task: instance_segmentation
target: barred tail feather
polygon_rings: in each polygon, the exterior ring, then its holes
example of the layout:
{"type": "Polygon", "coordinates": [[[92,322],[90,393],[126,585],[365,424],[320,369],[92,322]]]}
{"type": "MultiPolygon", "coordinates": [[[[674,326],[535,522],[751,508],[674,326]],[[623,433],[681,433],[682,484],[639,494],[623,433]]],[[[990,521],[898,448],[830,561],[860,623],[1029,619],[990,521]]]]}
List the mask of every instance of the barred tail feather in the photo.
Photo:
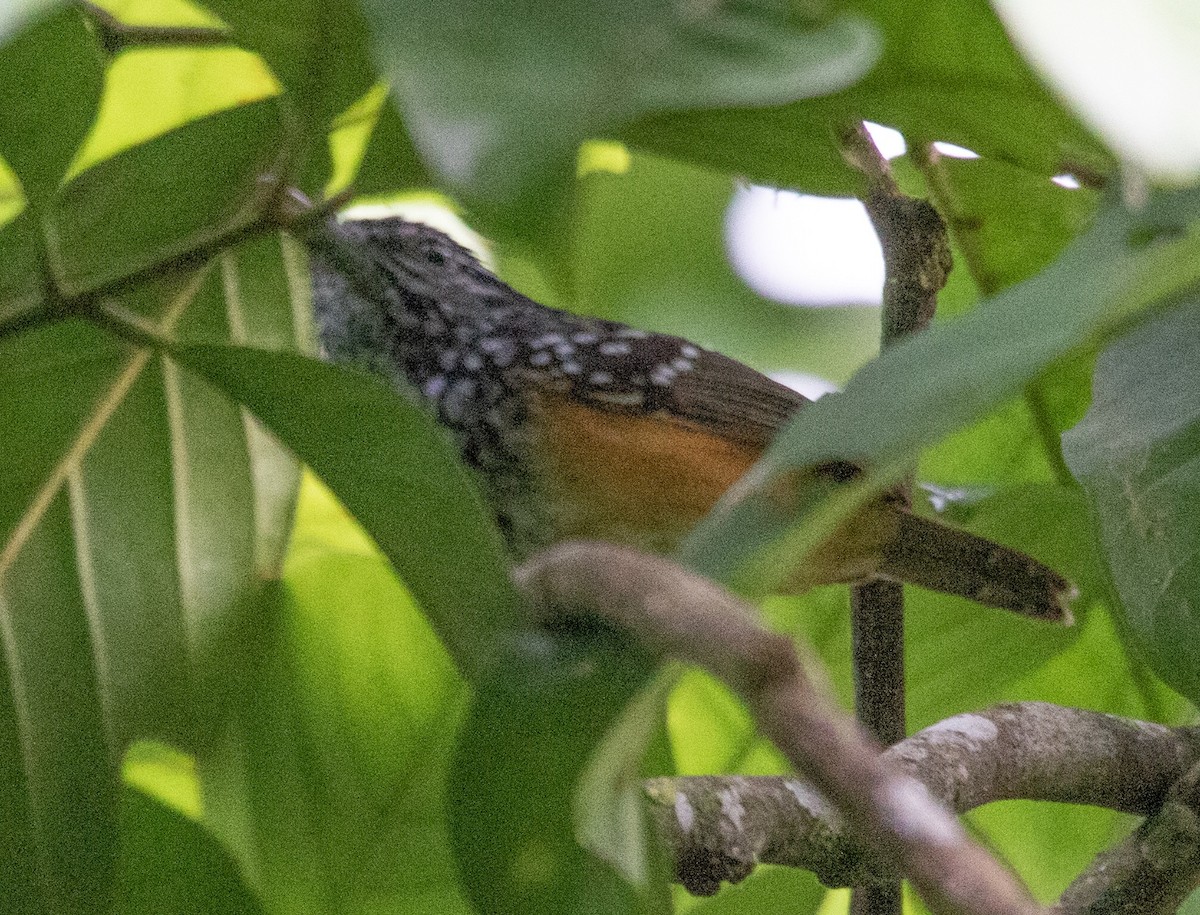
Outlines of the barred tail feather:
{"type": "Polygon", "coordinates": [[[1023,553],[971,533],[898,510],[900,518],[896,535],[885,547],[879,571],[884,576],[945,593],[955,594],[985,605],[1008,610],[1039,619],[1070,625],[1073,620],[1069,605],[1077,594],[1075,587],[1058,573],[1023,553]]]}

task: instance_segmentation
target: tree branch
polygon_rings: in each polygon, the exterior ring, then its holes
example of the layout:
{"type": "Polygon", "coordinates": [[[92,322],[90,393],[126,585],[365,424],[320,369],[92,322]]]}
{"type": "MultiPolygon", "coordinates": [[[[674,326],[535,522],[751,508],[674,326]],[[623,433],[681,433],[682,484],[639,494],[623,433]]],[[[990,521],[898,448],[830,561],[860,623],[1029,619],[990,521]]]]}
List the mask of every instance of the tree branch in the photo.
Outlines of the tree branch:
{"type": "MultiPolygon", "coordinates": [[[[551,616],[594,615],[635,635],[648,648],[703,666],[743,695],[762,730],[837,808],[851,831],[893,872],[908,876],[933,912],[992,915],[1039,912],[1039,908],[1016,878],[968,836],[956,819],[932,798],[922,784],[879,754],[878,749],[808,676],[789,638],[760,628],[751,608],[722,588],[664,558],[605,543],[569,541],[538,554],[514,574],[535,607],[551,616]]],[[[708,855],[676,857],[679,880],[696,891],[715,892],[708,855]]]]}
{"type": "Polygon", "coordinates": [[[1098,856],[1087,870],[1069,886],[1055,909],[1063,915],[1164,915],[1175,912],[1183,902],[1200,884],[1200,763],[1196,763],[1172,789],[1163,805],[1123,842],[1098,856]]]}
{"type": "MultiPolygon", "coordinates": [[[[842,133],[841,144],[846,160],[868,178],[868,192],[863,201],[881,244],[886,264],[882,306],[882,348],[927,327],[935,312],[938,292],[944,286],[952,263],[944,223],[930,204],[902,194],[890,171],[890,166],[861,122],[842,133]]],[[[906,735],[904,591],[900,582],[874,580],[852,587],[850,597],[856,716],[873,736],[883,744],[894,744],[906,735]]],[[[852,915],[899,915],[903,907],[900,883],[875,883],[856,890],[851,903],[852,915]]],[[[906,498],[910,495],[911,479],[901,488],[906,498]]]]}
{"type": "MultiPolygon", "coordinates": [[[[1032,702],[999,706],[946,719],[884,751],[883,758],[923,784],[933,798],[960,814],[994,801],[1018,799],[1086,804],[1145,816],[1159,809],[1172,784],[1200,758],[1200,727],[1172,728],[1079,709],[1032,702]]],[[[830,804],[811,784],[792,777],[655,778],[645,786],[658,834],[678,856],[692,859],[704,855],[726,867],[726,875],[744,875],[758,862],[811,869],[828,886],[851,886],[886,879],[890,872],[845,830],[830,804]],[[724,813],[732,806],[744,812],[735,822],[724,813]]]]}

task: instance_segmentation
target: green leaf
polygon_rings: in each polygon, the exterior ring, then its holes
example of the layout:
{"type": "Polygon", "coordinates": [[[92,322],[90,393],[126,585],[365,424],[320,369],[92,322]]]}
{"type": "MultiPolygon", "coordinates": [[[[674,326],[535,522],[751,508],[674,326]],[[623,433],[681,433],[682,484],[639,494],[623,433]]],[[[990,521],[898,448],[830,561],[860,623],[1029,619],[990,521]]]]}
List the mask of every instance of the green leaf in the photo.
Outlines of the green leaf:
{"type": "Polygon", "coordinates": [[[1167,303],[1200,282],[1200,233],[1195,229],[1196,194],[1161,195],[1146,209],[1134,214],[1114,204],[1103,213],[1092,230],[1067,249],[1053,267],[995,297],[956,320],[936,325],[925,333],[891,348],[854,378],[841,395],[824,398],[803,410],[778,438],[741,489],[739,502],[722,506],[694,531],[682,554],[707,573],[735,582],[739,587],[770,588],[798,560],[873,493],[893,479],[922,446],[936,441],[1013,395],[1056,360],[1148,315],[1149,308],[1167,303]],[[841,486],[823,498],[820,482],[805,475],[804,468],[847,457],[873,468],[865,485],[841,486]]]}
{"type": "Polygon", "coordinates": [[[314,155],[303,189],[319,194],[330,172],[326,134],[334,117],[360,98],[376,80],[368,45],[370,37],[357,2],[350,0],[270,0],[249,4],[235,0],[211,0],[206,5],[230,25],[238,42],[262,55],[287,90],[287,98],[302,120],[291,138],[309,155],[314,155]]]}
{"type": "Polygon", "coordinates": [[[0,48],[0,153],[20,178],[27,198],[39,208],[53,195],[97,114],[104,74],[100,52],[79,10],[71,6],[45,16],[0,48]]]}
{"type": "MultiPolygon", "coordinates": [[[[191,747],[211,724],[207,691],[220,685],[205,677],[206,661],[221,654],[238,627],[244,600],[277,565],[281,540],[259,542],[258,521],[287,519],[297,472],[294,463],[247,443],[254,435],[240,409],[194,375],[77,319],[39,327],[0,341],[0,419],[8,436],[0,463],[0,616],[4,663],[0,692],[0,804],[5,812],[0,893],[16,912],[90,911],[94,901],[112,898],[117,852],[117,764],[130,741],[148,736],[191,747]]],[[[184,279],[140,289],[112,307],[136,310],[164,332],[229,332],[233,285],[215,271],[200,271],[184,279]]],[[[256,322],[244,322],[249,338],[268,337],[264,325],[287,326],[292,315],[288,284],[263,284],[258,291],[256,322]]],[[[224,255],[226,274],[242,269],[268,278],[270,260],[281,256],[268,242],[224,255]]]]}
{"type": "Polygon", "coordinates": [[[760,866],[742,883],[725,887],[714,897],[701,901],[689,911],[697,915],[758,915],[769,912],[773,915],[814,915],[825,898],[826,890],[812,873],[792,868],[760,866]]]}
{"type": "Polygon", "coordinates": [[[1159,675],[1194,702],[1200,699],[1200,534],[1195,522],[1200,508],[1200,380],[1191,368],[1200,361],[1200,307],[1194,299],[1116,342],[1100,355],[1096,365],[1093,405],[1081,422],[1064,436],[1065,456],[1072,471],[1085,487],[1095,507],[1107,562],[1125,619],[1159,675]]]}
{"type": "Polygon", "coordinates": [[[1072,169],[1105,175],[1112,167],[1111,156],[1088,134],[1020,59],[986,0],[954,0],[933,4],[894,3],[887,0],[860,0],[847,6],[873,22],[884,38],[881,59],[866,77],[838,93],[785,106],[666,113],[641,120],[620,134],[631,144],[745,176],[756,182],[833,195],[858,194],[862,179],[843,163],[835,138],[837,129],[864,119],[901,129],[910,142],[947,141],[972,149],[987,159],[1017,164],[1046,177],[1072,169]]]}
{"type": "Polygon", "coordinates": [[[511,585],[499,537],[479,495],[442,433],[427,415],[373,377],[290,354],[228,347],[196,345],[172,348],[172,355],[250,410],[327,483],[376,540],[431,619],[432,624],[470,680],[479,670],[494,638],[516,620],[517,597],[511,585]]]}
{"type": "Polygon", "coordinates": [[[353,184],[356,194],[363,196],[390,194],[414,187],[432,185],[432,178],[418,155],[408,131],[395,107],[391,102],[384,86],[380,86],[379,98],[375,101],[377,114],[360,161],[353,174],[353,184]]]}
{"type": "Polygon", "coordinates": [[[326,127],[332,119],[367,91],[375,80],[368,46],[369,34],[356,3],[343,0],[333,3],[316,0],[268,0],[250,5],[230,0],[211,0],[205,5],[231,26],[238,43],[261,54],[291,95],[293,103],[310,120],[312,128],[326,127]]]}
{"type": "Polygon", "coordinates": [[[112,284],[173,258],[214,243],[221,237],[256,220],[266,194],[273,192],[271,177],[280,142],[278,102],[268,99],[205,117],[98,164],[71,180],[56,199],[48,230],[49,257],[63,292],[77,294],[112,284]]]}
{"type": "Polygon", "coordinates": [[[189,780],[191,792],[197,793],[193,766],[187,765],[189,771],[177,772],[179,754],[164,747],[139,742],[126,757],[126,783],[121,796],[120,822],[122,847],[117,900],[112,910],[115,915],[143,915],[149,911],[193,915],[259,915],[264,911],[226,850],[197,821],[159,796],[159,783],[189,780]]]}
{"type": "Polygon", "coordinates": [[[1067,245],[1086,230],[1094,218],[1100,202],[1098,193],[1084,188],[1068,189],[1055,184],[1043,175],[1000,161],[985,159],[965,159],[939,156],[925,168],[925,178],[962,256],[959,261],[984,295],[992,295],[1049,267],[1067,245]]]}
{"type": "Polygon", "coordinates": [[[879,49],[875,33],[862,19],[841,15],[807,19],[781,0],[681,9],[666,2],[573,2],[535,9],[519,2],[438,5],[367,0],[363,5],[374,32],[376,55],[422,156],[444,184],[462,195],[489,225],[525,227],[562,209],[558,201],[570,181],[578,143],[588,137],[608,134],[634,118],[654,111],[780,103],[834,91],[858,79],[874,60],[879,49]]]}
{"type": "Polygon", "coordinates": [[[464,888],[479,910],[500,915],[540,911],[560,913],[616,913],[662,911],[662,902],[642,896],[604,863],[584,851],[577,839],[573,812],[575,792],[592,753],[618,715],[650,675],[653,662],[615,634],[604,630],[562,633],[531,630],[513,634],[497,651],[487,675],[480,683],[468,717],[462,729],[449,783],[452,838],[464,888]]]}
{"type": "Polygon", "coordinates": [[[25,320],[42,305],[45,281],[39,259],[37,224],[31,211],[25,209],[14,220],[0,227],[0,335],[12,324],[25,320]]]}
{"type": "Polygon", "coordinates": [[[333,497],[309,478],[301,498],[294,541],[280,588],[272,589],[260,603],[255,635],[218,664],[231,684],[225,731],[200,753],[199,768],[206,808],[204,819],[250,875],[269,911],[470,915],[472,910],[460,892],[450,850],[444,802],[448,761],[465,704],[465,686],[443,646],[377,549],[333,497]]]}

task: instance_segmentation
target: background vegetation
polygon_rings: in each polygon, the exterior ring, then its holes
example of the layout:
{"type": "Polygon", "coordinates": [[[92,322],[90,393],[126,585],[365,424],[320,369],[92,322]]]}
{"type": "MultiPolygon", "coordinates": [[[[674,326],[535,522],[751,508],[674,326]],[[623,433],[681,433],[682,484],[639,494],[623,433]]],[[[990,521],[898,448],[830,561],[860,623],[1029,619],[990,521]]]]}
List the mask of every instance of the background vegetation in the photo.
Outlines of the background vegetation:
{"type": "MultiPolygon", "coordinates": [[[[281,185],[320,200],[353,184],[359,196],[438,191],[490,240],[500,274],[545,302],[684,335],[767,370],[803,369],[850,385],[799,418],[766,458],[771,472],[847,454],[872,462],[871,488],[913,459],[953,520],[1027,548],[1080,583],[1079,624],[1062,631],[917,591],[910,594],[910,726],[1005,700],[1040,699],[1169,723],[1190,720],[1199,690],[1200,532],[1200,241],[1193,103],[1200,74],[1197,25],[1169,3],[1106,8],[1063,29],[1020,0],[687,3],[243,0],[112,0],[96,8],[26,0],[0,13],[0,721],[0,898],[4,912],[814,912],[826,895],[809,874],[767,868],[705,902],[666,889],[631,804],[642,771],[780,773],[785,765],[726,689],[694,670],[658,693],[646,659],[522,630],[498,543],[466,476],[424,418],[375,382],[312,361],[304,253],[276,218],[281,185]],[[844,196],[863,190],[837,149],[836,130],[865,118],[901,129],[912,152],[894,165],[903,187],[936,203],[950,225],[957,263],[932,331],[869,365],[879,331],[870,309],[790,309],[754,295],[732,272],[724,253],[723,214],[737,180],[844,196]],[[930,156],[935,139],[975,149],[975,161],[930,156]],[[1129,78],[1113,91],[1114,46],[1129,78]],[[1062,172],[1079,177],[1080,190],[1050,183],[1062,172]]],[[[970,821],[1047,900],[1131,824],[1110,811],[1009,802],[971,815],[970,821]]],[[[753,499],[702,526],[684,552],[689,562],[757,597],[769,590],[770,556],[800,550],[849,506],[824,500],[782,521],[753,499]]],[[[846,593],[834,588],[763,604],[772,623],[817,647],[843,696],[849,692],[846,593]]]]}

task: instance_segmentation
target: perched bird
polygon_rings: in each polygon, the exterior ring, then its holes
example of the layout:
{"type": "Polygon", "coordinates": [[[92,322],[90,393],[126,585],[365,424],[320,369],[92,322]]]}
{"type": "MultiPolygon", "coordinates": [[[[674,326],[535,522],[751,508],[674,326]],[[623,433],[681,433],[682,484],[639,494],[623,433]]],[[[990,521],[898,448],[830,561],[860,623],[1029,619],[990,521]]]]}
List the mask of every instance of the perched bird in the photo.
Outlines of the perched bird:
{"type": "MultiPolygon", "coordinates": [[[[420,400],[452,436],[465,463],[474,470],[514,559],[520,560],[539,548],[567,538],[598,539],[668,553],[755,461],[788,419],[808,402],[803,396],[734,360],[674,336],[548,308],[518,293],[484,268],[471,253],[436,229],[396,218],[322,224],[335,244],[311,244],[315,311],[324,357],[377,373],[420,400]],[[340,248],[356,253],[353,270],[334,253],[340,248]],[[368,283],[350,276],[373,271],[368,283]]],[[[1019,551],[912,513],[895,495],[884,495],[866,508],[792,574],[788,589],[797,592],[817,584],[861,581],[874,575],[904,581],[1041,619],[1066,620],[1073,589],[1062,576],[1019,551]]],[[[841,461],[818,469],[836,480],[849,480],[860,470],[841,461]]]]}

